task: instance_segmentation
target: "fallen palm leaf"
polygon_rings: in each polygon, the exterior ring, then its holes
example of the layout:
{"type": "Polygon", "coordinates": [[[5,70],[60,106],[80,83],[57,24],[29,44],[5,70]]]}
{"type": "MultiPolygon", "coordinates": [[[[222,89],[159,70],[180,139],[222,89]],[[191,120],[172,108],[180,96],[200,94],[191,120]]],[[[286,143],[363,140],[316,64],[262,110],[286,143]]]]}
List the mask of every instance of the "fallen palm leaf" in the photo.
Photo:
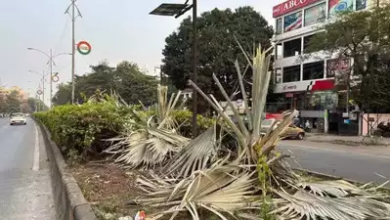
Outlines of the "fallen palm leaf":
{"type": "Polygon", "coordinates": [[[207,130],[202,134],[193,140],[176,154],[172,159],[170,164],[165,168],[166,172],[164,173],[170,174],[174,172],[178,172],[176,176],[179,177],[186,177],[198,170],[202,170],[206,169],[210,162],[215,162],[215,158],[217,157],[217,153],[220,145],[219,141],[219,135],[220,131],[217,131],[217,125],[214,125],[207,130]]]}

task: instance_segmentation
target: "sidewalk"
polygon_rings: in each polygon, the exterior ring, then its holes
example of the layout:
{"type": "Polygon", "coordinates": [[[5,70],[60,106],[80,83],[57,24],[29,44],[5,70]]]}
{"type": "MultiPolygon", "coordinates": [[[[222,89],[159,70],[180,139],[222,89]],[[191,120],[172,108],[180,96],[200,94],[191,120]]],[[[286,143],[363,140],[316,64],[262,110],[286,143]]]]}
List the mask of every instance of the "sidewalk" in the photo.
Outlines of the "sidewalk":
{"type": "Polygon", "coordinates": [[[306,141],[317,142],[326,142],[334,144],[342,145],[355,146],[382,146],[380,145],[390,146],[390,138],[373,137],[351,136],[346,136],[332,135],[316,133],[306,133],[306,141]]]}

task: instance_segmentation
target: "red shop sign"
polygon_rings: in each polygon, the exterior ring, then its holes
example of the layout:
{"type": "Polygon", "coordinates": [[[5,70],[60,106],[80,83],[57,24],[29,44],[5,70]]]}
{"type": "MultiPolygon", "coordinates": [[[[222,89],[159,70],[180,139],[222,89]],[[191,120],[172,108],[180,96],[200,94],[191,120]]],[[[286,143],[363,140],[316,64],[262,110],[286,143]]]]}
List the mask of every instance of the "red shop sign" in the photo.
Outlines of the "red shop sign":
{"type": "Polygon", "coordinates": [[[273,7],[273,17],[275,18],[293,11],[304,7],[319,1],[321,0],[289,0],[273,7]]]}

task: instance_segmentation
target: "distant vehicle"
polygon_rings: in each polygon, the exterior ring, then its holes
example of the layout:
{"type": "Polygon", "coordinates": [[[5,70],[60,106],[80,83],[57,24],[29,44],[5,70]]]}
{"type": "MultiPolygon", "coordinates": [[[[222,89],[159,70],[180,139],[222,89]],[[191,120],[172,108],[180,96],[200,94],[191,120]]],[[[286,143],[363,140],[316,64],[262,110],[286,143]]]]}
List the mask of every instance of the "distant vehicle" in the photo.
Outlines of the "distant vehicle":
{"type": "MultiPolygon", "coordinates": [[[[298,127],[293,124],[290,124],[289,126],[284,129],[284,130],[280,135],[281,138],[283,139],[288,138],[292,138],[300,140],[303,140],[305,136],[305,130],[302,129],[298,127]]],[[[272,119],[266,119],[262,122],[261,129],[262,134],[264,134],[269,130],[276,120],[277,119],[270,118],[272,119]]],[[[274,130],[277,126],[277,125],[274,128],[274,130]]]]}
{"type": "Polygon", "coordinates": [[[26,125],[27,123],[26,117],[25,114],[21,113],[12,113],[10,116],[10,125],[15,125],[19,124],[22,125],[26,125]]]}

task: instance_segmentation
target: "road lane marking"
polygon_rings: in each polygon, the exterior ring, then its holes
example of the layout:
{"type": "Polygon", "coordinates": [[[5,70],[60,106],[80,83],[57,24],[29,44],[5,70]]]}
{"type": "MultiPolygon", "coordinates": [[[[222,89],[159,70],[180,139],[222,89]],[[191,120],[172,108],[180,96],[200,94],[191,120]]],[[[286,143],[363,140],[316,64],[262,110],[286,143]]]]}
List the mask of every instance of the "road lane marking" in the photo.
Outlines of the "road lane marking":
{"type": "Polygon", "coordinates": [[[33,166],[32,170],[35,171],[39,171],[39,136],[38,129],[36,125],[34,125],[35,129],[35,141],[34,148],[35,146],[34,153],[33,166]]]}

